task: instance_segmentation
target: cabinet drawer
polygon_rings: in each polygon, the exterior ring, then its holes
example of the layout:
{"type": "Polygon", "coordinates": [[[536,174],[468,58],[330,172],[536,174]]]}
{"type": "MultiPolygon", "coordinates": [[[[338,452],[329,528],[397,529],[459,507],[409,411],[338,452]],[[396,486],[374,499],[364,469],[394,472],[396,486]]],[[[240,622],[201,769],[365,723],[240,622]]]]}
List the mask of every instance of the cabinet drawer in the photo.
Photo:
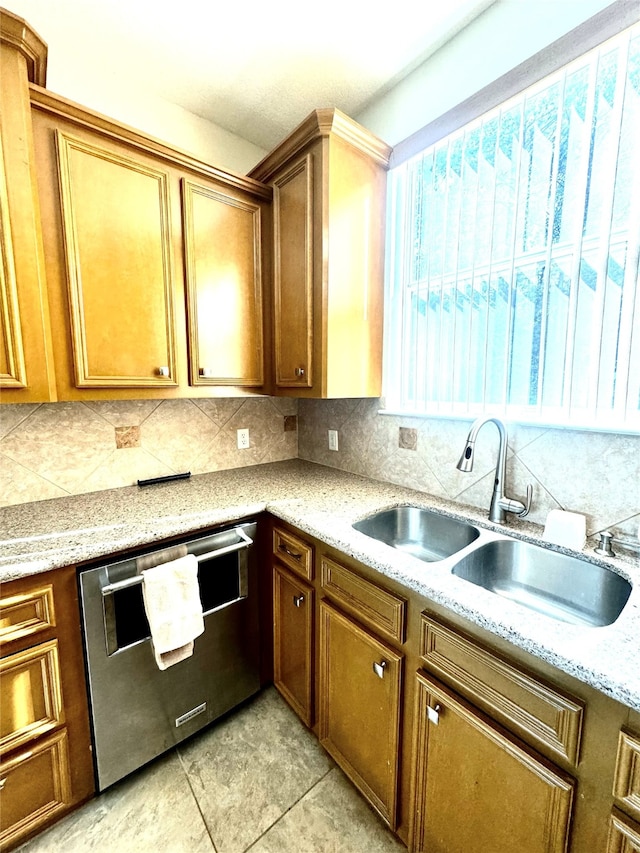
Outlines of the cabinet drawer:
{"type": "Polygon", "coordinates": [[[53,640],[30,649],[10,655],[0,661],[0,754],[19,747],[59,725],[63,720],[62,699],[57,640],[53,640]]]}
{"type": "Polygon", "coordinates": [[[34,831],[50,821],[57,813],[65,811],[71,803],[71,789],[67,734],[65,729],[39,741],[30,749],[0,764],[0,789],[2,793],[2,808],[0,812],[0,845],[9,844],[34,831]]]}
{"type": "Polygon", "coordinates": [[[0,598],[0,642],[6,643],[46,630],[56,625],[53,594],[53,587],[49,584],[22,594],[0,598]]]}
{"type": "Polygon", "coordinates": [[[622,808],[638,820],[640,820],[640,736],[621,730],[619,740],[613,792],[622,808]]]}
{"type": "Polygon", "coordinates": [[[303,540],[288,531],[275,527],[273,531],[273,552],[281,562],[303,577],[309,580],[313,580],[313,548],[303,540]]]}
{"type": "Polygon", "coordinates": [[[630,820],[614,809],[611,815],[609,827],[609,835],[605,853],[640,853],[640,825],[630,820]]]}
{"type": "Polygon", "coordinates": [[[510,664],[494,653],[441,624],[427,614],[422,614],[421,655],[427,668],[432,671],[483,710],[526,740],[540,747],[544,747],[573,765],[577,765],[583,717],[583,705],[510,664]]]}
{"type": "Polygon", "coordinates": [[[406,604],[404,600],[363,578],[358,574],[324,556],[321,565],[321,584],[323,589],[349,612],[365,621],[370,627],[400,643],[404,642],[405,632],[406,604]]]}

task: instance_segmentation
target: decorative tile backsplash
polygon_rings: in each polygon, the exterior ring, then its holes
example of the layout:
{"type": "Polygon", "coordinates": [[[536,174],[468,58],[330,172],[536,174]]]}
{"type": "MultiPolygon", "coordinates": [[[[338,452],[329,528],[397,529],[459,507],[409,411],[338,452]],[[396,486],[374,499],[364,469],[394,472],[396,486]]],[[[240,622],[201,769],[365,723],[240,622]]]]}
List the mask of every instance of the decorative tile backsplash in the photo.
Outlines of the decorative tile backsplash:
{"type": "MultiPolygon", "coordinates": [[[[476,443],[474,471],[464,474],[456,468],[471,422],[436,418],[423,419],[378,414],[382,401],[375,400],[300,400],[298,410],[300,458],[416,489],[444,498],[488,510],[492,492],[498,445],[498,431],[492,423],[483,427],[476,443]],[[339,430],[338,452],[328,450],[328,429],[339,430]]],[[[528,520],[543,526],[550,509],[562,509],[585,514],[588,536],[606,528],[634,548],[638,547],[637,531],[640,520],[640,436],[517,426],[508,429],[507,494],[524,501],[527,483],[532,483],[534,490],[532,509],[528,520]]]]}
{"type": "Polygon", "coordinates": [[[0,506],[8,505],[135,484],[137,480],[190,471],[195,474],[297,457],[297,401],[288,398],[244,397],[199,400],[135,401],[7,405],[0,406],[0,506]],[[250,447],[238,451],[236,433],[239,428],[249,428],[250,447]]]}
{"type": "MultiPolygon", "coordinates": [[[[489,506],[497,455],[498,431],[489,423],[478,435],[473,473],[464,474],[455,469],[471,422],[442,419],[417,419],[379,414],[380,400],[297,400],[289,398],[245,397],[191,400],[137,401],[0,405],[0,506],[135,484],[136,480],[189,471],[196,474],[298,457],[485,509],[489,506]],[[236,429],[249,428],[250,448],[237,449],[236,429]],[[339,430],[338,451],[328,450],[328,429],[339,430]]],[[[640,521],[640,436],[635,436],[517,426],[509,428],[507,494],[523,501],[528,482],[535,488],[530,520],[543,526],[549,510],[561,508],[586,515],[588,535],[611,528],[616,538],[638,546],[637,532],[640,521]]]]}

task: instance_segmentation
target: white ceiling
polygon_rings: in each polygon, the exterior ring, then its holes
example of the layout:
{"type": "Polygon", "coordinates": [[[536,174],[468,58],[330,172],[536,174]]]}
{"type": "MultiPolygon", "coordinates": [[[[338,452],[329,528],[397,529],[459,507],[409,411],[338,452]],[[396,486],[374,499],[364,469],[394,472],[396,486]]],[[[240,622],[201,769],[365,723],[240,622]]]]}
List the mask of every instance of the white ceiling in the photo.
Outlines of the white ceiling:
{"type": "Polygon", "coordinates": [[[8,9],[26,19],[49,46],[48,88],[72,98],[64,86],[71,73],[134,92],[162,97],[268,150],[315,108],[335,106],[354,117],[372,100],[416,67],[495,0],[399,0],[377,5],[349,0],[325,0],[320,6],[286,0],[228,0],[223,4],[202,0],[5,0],[8,9]]]}

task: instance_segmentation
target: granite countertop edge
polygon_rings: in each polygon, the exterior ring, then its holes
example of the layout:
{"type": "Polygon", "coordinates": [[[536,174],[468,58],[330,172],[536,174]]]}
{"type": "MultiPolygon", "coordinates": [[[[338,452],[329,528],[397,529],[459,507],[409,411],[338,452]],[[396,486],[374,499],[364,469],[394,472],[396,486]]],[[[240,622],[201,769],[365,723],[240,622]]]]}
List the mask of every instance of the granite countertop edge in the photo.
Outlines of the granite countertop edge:
{"type": "MultiPolygon", "coordinates": [[[[196,476],[184,481],[162,484],[144,489],[135,486],[0,508],[0,583],[70,565],[76,565],[185,534],[259,515],[264,510],[396,581],[631,708],[640,709],[640,560],[628,556],[605,561],[586,549],[580,555],[590,561],[605,565],[633,582],[632,594],[620,617],[611,626],[589,628],[567,625],[534,613],[452,575],[449,561],[426,564],[352,529],[353,522],[383,508],[410,503],[475,523],[480,529],[541,544],[541,529],[522,520],[506,528],[489,523],[482,511],[424,493],[301,460],[289,460],[196,476]]],[[[577,553],[554,545],[554,549],[569,554],[577,553]]]]}

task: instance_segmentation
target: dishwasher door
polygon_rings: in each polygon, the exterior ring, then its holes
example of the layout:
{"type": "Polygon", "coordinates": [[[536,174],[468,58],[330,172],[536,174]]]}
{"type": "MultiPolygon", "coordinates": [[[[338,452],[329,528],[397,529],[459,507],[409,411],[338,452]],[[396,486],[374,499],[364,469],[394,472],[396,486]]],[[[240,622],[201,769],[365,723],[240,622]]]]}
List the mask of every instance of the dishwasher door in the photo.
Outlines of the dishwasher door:
{"type": "Polygon", "coordinates": [[[194,655],[162,671],[155,664],[142,597],[142,588],[134,559],[81,571],[79,582],[89,688],[97,787],[101,791],[189,736],[260,690],[256,551],[252,546],[258,525],[252,522],[184,543],[198,559],[200,593],[203,606],[205,630],[195,641],[194,655]]]}

